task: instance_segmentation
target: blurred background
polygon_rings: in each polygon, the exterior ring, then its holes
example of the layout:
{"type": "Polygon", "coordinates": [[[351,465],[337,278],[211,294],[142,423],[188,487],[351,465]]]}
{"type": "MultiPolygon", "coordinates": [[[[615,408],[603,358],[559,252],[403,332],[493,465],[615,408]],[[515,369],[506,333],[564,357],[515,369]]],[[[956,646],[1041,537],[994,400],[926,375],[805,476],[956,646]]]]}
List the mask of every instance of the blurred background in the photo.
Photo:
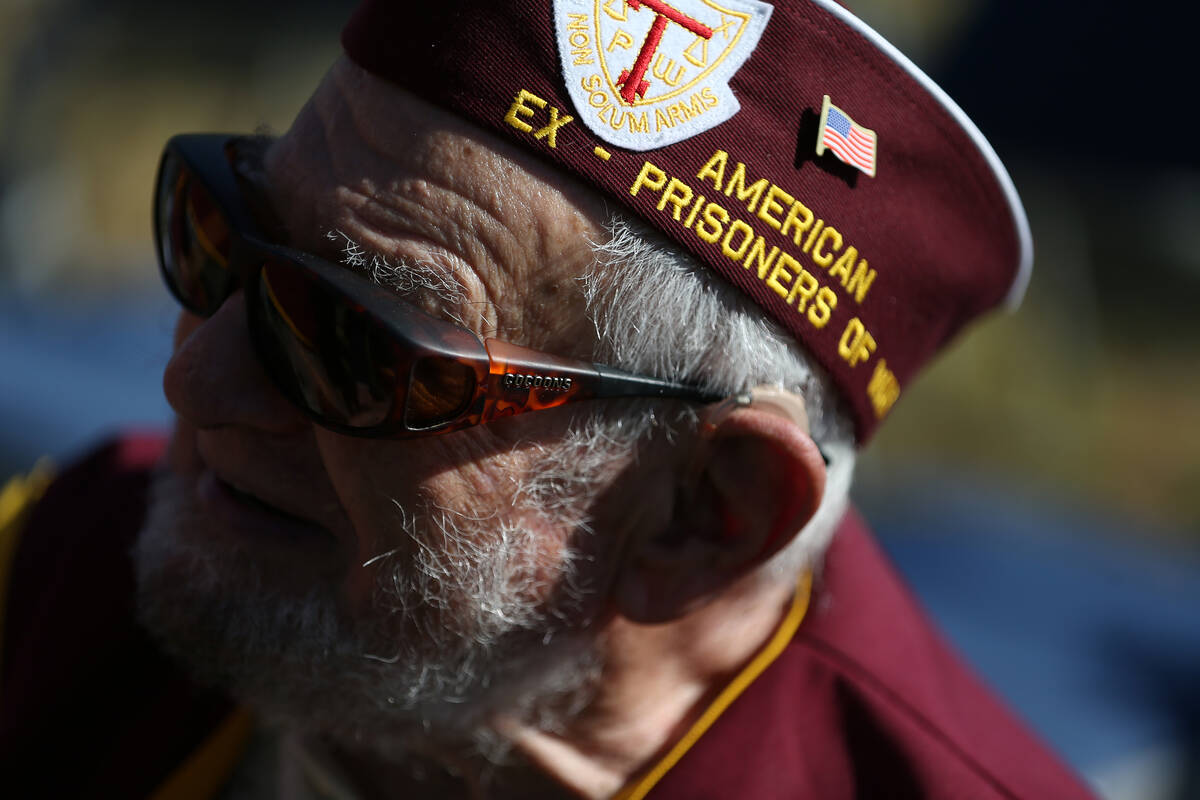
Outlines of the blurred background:
{"type": "MultiPolygon", "coordinates": [[[[849,5],[936,78],[978,123],[1009,167],[1030,213],[1038,255],[1023,310],[979,324],[908,390],[862,461],[857,501],[934,616],[987,679],[1108,798],[1200,799],[1200,308],[1200,167],[1192,53],[1200,10],[1164,0],[1128,4],[1067,0],[855,0],[849,5]]],[[[159,386],[175,311],[157,275],[150,234],[150,186],[162,144],[174,131],[285,129],[340,48],[336,36],[354,3],[344,0],[212,0],[189,4],[159,0],[0,0],[0,482],[48,454],[60,465],[108,431],[166,424],[170,416],[159,386]]]]}

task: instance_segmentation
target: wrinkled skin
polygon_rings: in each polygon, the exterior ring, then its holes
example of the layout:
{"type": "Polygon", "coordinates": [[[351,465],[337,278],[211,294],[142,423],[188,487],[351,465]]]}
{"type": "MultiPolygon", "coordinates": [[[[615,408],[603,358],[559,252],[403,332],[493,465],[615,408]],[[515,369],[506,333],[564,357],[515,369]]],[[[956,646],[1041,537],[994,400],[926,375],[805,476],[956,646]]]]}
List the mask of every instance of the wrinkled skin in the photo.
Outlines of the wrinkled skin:
{"type": "MultiPolygon", "coordinates": [[[[599,448],[589,461],[561,442],[592,413],[629,420],[629,406],[606,400],[523,415],[442,436],[402,441],[356,440],[313,426],[274,389],[252,352],[240,290],[207,320],[182,313],[163,386],[178,418],[162,484],[137,550],[143,619],[171,649],[269,714],[320,735],[369,796],[401,796],[415,772],[403,763],[416,750],[456,775],[453,788],[420,789],[429,796],[610,796],[680,732],[704,700],[766,641],[790,602],[793,586],[754,571],[806,524],[823,490],[824,466],[801,418],[767,408],[727,408],[701,435],[669,436],[660,429],[637,447],[599,448]],[[471,753],[482,731],[515,747],[514,764],[491,774],[471,753]]],[[[419,289],[406,299],[480,333],[566,357],[589,359],[597,343],[576,278],[586,272],[607,211],[597,196],[508,145],[343,62],[336,64],[288,132],[267,150],[257,200],[281,241],[338,262],[344,236],[395,263],[416,263],[449,276],[462,291],[450,299],[419,289]]]]}
{"type": "MultiPolygon", "coordinates": [[[[349,630],[366,637],[353,643],[383,658],[436,659],[439,654],[401,647],[433,632],[482,639],[478,591],[491,576],[467,573],[461,586],[426,579],[419,588],[404,584],[422,551],[452,550],[446,563],[457,572],[459,550],[509,562],[501,584],[533,616],[571,630],[604,617],[607,588],[629,524],[645,515],[661,517],[667,507],[643,486],[637,495],[600,483],[592,494],[606,497],[573,515],[597,517],[605,535],[581,537],[572,520],[515,501],[571,422],[571,410],[553,410],[441,436],[402,441],[352,439],[314,426],[277,392],[255,359],[247,335],[243,296],[238,291],[208,320],[183,312],[163,384],[178,418],[168,456],[175,496],[157,524],[173,531],[154,557],[158,605],[179,609],[178,631],[162,635],[188,639],[187,648],[241,661],[237,642],[220,642],[219,618],[251,611],[227,605],[212,608],[208,627],[187,617],[207,596],[233,597],[254,587],[245,604],[279,604],[316,595],[349,630]],[[588,603],[563,605],[560,589],[568,546],[582,554],[587,573],[571,578],[590,590],[588,603]],[[444,529],[429,524],[436,513],[458,528],[459,539],[447,546],[444,529]],[[514,526],[525,533],[515,553],[510,534],[514,526]],[[202,569],[189,559],[197,553],[208,560],[202,569]]],[[[291,246],[339,261],[343,235],[395,263],[420,263],[450,274],[463,291],[454,299],[416,291],[406,299],[476,331],[566,356],[589,357],[595,341],[575,279],[592,259],[589,242],[602,238],[603,207],[593,194],[562,179],[532,159],[343,62],[336,65],[289,130],[267,150],[258,200],[277,219],[278,236],[291,246]]],[[[503,607],[504,597],[484,597],[483,604],[503,607]]],[[[616,461],[608,472],[614,479],[625,464],[616,461]]],[[[259,670],[278,672],[280,664],[261,664],[259,670]]],[[[252,684],[247,693],[273,688],[252,684]]],[[[274,704],[294,702],[292,693],[274,704]]]]}

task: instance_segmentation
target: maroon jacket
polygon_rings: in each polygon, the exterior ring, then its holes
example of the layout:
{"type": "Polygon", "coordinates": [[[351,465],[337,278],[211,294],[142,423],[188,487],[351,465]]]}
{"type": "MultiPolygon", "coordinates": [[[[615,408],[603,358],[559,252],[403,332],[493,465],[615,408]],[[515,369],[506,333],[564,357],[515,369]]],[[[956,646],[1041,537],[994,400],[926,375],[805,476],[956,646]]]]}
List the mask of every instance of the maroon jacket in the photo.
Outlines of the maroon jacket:
{"type": "MultiPolygon", "coordinates": [[[[942,641],[856,515],[851,513],[838,531],[799,631],[784,650],[648,794],[651,800],[917,798],[1015,798],[1067,800],[1091,796],[1054,757],[999,704],[942,641]]],[[[107,445],[57,479],[30,516],[12,564],[0,665],[0,786],[29,788],[38,796],[148,796],[228,716],[232,705],[221,695],[195,687],[158,652],[133,621],[133,580],[128,551],[141,523],[150,472],[162,448],[161,439],[129,437],[107,445]]]]}
{"type": "Polygon", "coordinates": [[[649,793],[651,800],[699,800],[725,798],[847,800],[857,798],[975,800],[1010,798],[1069,800],[1093,795],[985,688],[940,637],[858,517],[851,512],[838,530],[803,623],[789,645],[649,793]]]}
{"type": "Polygon", "coordinates": [[[127,437],[100,448],[57,478],[31,513],[19,538],[8,581],[0,665],[0,793],[13,797],[149,797],[231,712],[232,705],[223,695],[196,687],[163,656],[134,620],[134,576],[129,552],[142,522],[150,474],[164,446],[161,437],[127,437]]]}

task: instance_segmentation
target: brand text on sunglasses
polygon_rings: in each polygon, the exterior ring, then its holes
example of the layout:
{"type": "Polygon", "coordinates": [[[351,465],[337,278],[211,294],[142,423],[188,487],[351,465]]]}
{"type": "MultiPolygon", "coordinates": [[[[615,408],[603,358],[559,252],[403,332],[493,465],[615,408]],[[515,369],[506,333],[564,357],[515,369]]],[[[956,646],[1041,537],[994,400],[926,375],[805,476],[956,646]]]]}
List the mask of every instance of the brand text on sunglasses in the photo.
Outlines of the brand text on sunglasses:
{"type": "Polygon", "coordinates": [[[523,375],[512,373],[506,373],[503,380],[503,385],[507,388],[540,388],[558,391],[568,391],[573,383],[571,377],[547,377],[539,375],[523,375]]]}

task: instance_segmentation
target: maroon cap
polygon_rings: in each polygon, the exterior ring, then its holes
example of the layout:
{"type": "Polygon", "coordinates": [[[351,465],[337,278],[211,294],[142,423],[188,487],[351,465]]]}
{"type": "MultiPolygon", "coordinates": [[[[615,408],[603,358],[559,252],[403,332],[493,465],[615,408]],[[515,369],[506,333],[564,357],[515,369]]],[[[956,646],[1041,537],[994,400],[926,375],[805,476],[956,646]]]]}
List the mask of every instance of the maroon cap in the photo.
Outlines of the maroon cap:
{"type": "Polygon", "coordinates": [[[767,3],[756,0],[508,0],[435,0],[417,5],[386,0],[365,0],[342,34],[346,52],[359,66],[542,156],[617,200],[744,291],[798,339],[827,370],[854,412],[859,443],[865,442],[922,365],[969,320],[998,305],[1019,303],[1030,273],[1032,249],[1027,220],[1010,179],[986,140],[954,102],[895,48],[833,0],[767,3]]]}

